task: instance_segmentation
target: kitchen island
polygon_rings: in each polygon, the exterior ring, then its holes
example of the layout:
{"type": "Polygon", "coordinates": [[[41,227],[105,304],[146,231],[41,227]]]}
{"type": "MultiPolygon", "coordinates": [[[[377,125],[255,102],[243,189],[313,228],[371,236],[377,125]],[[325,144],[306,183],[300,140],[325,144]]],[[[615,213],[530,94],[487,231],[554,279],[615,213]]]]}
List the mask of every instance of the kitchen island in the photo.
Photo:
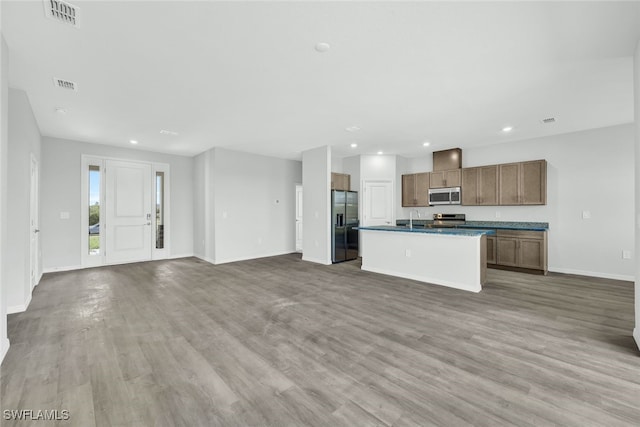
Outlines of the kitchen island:
{"type": "Polygon", "coordinates": [[[368,271],[416,280],[429,283],[475,292],[479,292],[486,279],[486,236],[495,234],[495,230],[440,228],[412,228],[400,226],[370,226],[358,228],[361,232],[362,269],[368,271]]]}

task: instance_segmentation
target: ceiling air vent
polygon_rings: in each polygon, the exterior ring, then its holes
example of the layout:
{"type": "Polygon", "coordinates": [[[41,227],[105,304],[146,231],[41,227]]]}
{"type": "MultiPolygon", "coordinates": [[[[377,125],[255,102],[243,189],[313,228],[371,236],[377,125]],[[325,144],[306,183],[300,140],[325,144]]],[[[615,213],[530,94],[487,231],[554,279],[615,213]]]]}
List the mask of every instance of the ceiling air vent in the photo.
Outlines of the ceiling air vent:
{"type": "Polygon", "coordinates": [[[80,17],[80,8],[69,3],[59,0],[44,0],[45,15],[50,18],[74,27],[79,29],[80,17]]]}
{"type": "Polygon", "coordinates": [[[53,78],[54,85],[60,88],[77,92],[77,84],[74,82],[62,79],[57,78],[53,78]]]}
{"type": "Polygon", "coordinates": [[[553,117],[549,117],[541,120],[542,123],[545,124],[555,123],[556,119],[553,117]]]}

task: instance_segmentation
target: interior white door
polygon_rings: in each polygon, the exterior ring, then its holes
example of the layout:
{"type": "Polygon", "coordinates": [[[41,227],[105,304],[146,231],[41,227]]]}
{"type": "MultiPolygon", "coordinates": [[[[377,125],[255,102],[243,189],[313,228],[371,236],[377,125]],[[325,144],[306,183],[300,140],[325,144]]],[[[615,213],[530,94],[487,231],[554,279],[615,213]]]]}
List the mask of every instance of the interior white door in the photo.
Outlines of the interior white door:
{"type": "Polygon", "coordinates": [[[106,262],[109,264],[151,260],[152,251],[151,225],[152,221],[152,172],[150,164],[123,161],[107,160],[105,164],[106,221],[105,228],[106,252],[106,262]]]}
{"type": "Polygon", "coordinates": [[[302,251],[303,243],[303,205],[303,189],[302,185],[296,185],[296,217],[295,222],[296,229],[295,233],[296,239],[296,251],[302,251]]]}
{"type": "Polygon", "coordinates": [[[30,190],[30,277],[31,289],[33,289],[38,283],[40,277],[39,266],[39,179],[39,164],[36,158],[32,154],[31,159],[30,190]]]}
{"type": "Polygon", "coordinates": [[[363,216],[363,226],[392,225],[393,217],[392,181],[365,181],[364,186],[363,205],[364,203],[363,216]]]}

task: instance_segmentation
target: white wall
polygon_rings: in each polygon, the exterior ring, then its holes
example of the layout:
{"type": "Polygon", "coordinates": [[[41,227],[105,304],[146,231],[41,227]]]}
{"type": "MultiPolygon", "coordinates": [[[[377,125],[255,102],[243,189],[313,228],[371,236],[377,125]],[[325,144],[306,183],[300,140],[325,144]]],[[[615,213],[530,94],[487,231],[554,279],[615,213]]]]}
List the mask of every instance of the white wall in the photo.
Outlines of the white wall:
{"type": "Polygon", "coordinates": [[[302,172],[303,194],[303,260],[324,264],[331,264],[330,202],[331,148],[325,146],[303,152],[302,172]]]}
{"type": "Polygon", "coordinates": [[[6,236],[7,230],[7,168],[8,164],[7,160],[8,148],[8,47],[3,36],[0,34],[0,364],[9,348],[9,341],[7,337],[7,301],[6,290],[7,276],[6,272],[8,264],[5,256],[7,252],[7,240],[6,236]]]}
{"type": "Polygon", "coordinates": [[[194,210],[194,255],[200,258],[213,262],[213,256],[207,253],[206,236],[207,225],[206,224],[206,201],[208,197],[207,192],[209,188],[207,184],[208,153],[206,152],[194,157],[194,176],[193,180],[194,184],[193,188],[194,210]]]}
{"type": "Polygon", "coordinates": [[[215,264],[295,252],[295,186],[302,181],[302,162],[235,151],[219,148],[213,150],[213,217],[207,219],[215,224],[215,264]]]}
{"type": "MultiPolygon", "coordinates": [[[[30,256],[30,239],[31,235],[30,218],[31,154],[40,162],[41,136],[27,94],[23,91],[9,88],[9,135],[8,156],[11,160],[8,166],[8,196],[7,219],[8,229],[7,234],[8,244],[11,249],[5,255],[7,261],[11,268],[7,269],[7,281],[4,285],[7,289],[7,309],[8,313],[25,311],[31,299],[30,256]]],[[[42,256],[37,256],[40,261],[42,256]]]]}
{"type": "MultiPolygon", "coordinates": [[[[622,259],[622,250],[634,250],[633,222],[634,200],[634,158],[633,154],[634,126],[630,124],[612,127],[463,150],[463,167],[468,167],[531,160],[546,159],[548,163],[547,176],[547,206],[480,206],[476,207],[460,206],[443,206],[418,209],[430,218],[434,212],[455,213],[465,213],[468,220],[536,221],[549,222],[549,271],[631,280],[635,273],[635,261],[622,259]],[[590,211],[592,218],[587,220],[582,220],[582,211],[590,211]],[[496,212],[500,213],[500,218],[496,218],[496,212]]],[[[430,171],[430,161],[428,157],[410,161],[411,172],[430,171]]],[[[401,200],[398,200],[399,218],[408,218],[409,208],[400,208],[401,200]]]]}
{"type": "Polygon", "coordinates": [[[635,90],[634,94],[635,106],[635,212],[636,218],[635,227],[635,233],[636,237],[635,244],[635,258],[636,262],[635,281],[635,326],[633,335],[639,348],[640,348],[640,39],[636,46],[634,58],[634,86],[635,90]]]}
{"type": "Polygon", "coordinates": [[[132,160],[166,163],[170,165],[170,231],[171,257],[189,256],[193,255],[194,208],[193,196],[194,162],[193,158],[158,153],[47,137],[42,140],[40,224],[41,228],[41,243],[45,272],[59,269],[78,268],[81,264],[80,215],[85,212],[81,204],[81,158],[82,154],[132,160]],[[70,219],[65,220],[60,219],[60,212],[70,212],[70,219]]]}

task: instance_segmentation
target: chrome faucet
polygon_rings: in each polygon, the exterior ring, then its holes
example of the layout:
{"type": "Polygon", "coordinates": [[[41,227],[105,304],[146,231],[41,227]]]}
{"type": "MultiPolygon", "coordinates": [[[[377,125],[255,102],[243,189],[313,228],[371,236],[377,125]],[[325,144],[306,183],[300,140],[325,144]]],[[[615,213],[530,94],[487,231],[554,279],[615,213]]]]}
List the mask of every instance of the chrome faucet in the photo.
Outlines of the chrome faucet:
{"type": "Polygon", "coordinates": [[[420,217],[420,212],[416,209],[410,211],[410,217],[409,228],[412,229],[413,229],[413,212],[415,211],[417,214],[418,220],[420,217]]]}

